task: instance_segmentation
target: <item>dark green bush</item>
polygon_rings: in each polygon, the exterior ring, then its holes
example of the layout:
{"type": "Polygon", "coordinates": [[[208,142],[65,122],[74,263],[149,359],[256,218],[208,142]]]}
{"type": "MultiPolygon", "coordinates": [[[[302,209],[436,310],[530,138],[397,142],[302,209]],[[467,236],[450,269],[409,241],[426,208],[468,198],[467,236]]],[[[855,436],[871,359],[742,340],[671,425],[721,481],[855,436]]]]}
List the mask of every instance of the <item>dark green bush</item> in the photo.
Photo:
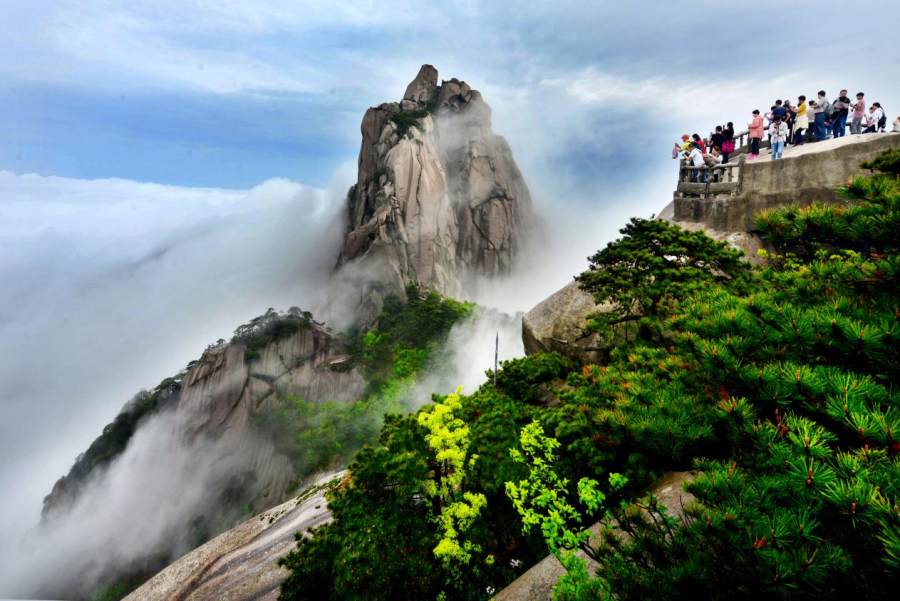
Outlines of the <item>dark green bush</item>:
{"type": "Polygon", "coordinates": [[[900,176],[900,149],[894,148],[883,152],[873,160],[862,163],[862,168],[873,170],[892,175],[896,177],[900,176]]]}
{"type": "MultiPolygon", "coordinates": [[[[497,388],[510,397],[519,401],[529,403],[537,403],[548,390],[544,385],[556,380],[563,380],[575,367],[574,362],[556,353],[542,353],[526,357],[504,361],[497,375],[497,388]]],[[[487,372],[488,380],[493,378],[493,370],[487,372]]]]}
{"type": "Polygon", "coordinates": [[[252,361],[258,359],[262,350],[273,342],[287,338],[301,330],[310,328],[315,324],[311,313],[292,306],[286,313],[280,313],[271,308],[266,313],[255,318],[246,324],[240,326],[236,329],[231,342],[245,345],[245,361],[252,361]]]}
{"type": "Polygon", "coordinates": [[[422,127],[419,121],[431,113],[427,108],[411,111],[401,111],[395,114],[391,117],[391,121],[396,125],[397,134],[402,137],[408,132],[411,127],[415,127],[421,129],[422,127]]]}

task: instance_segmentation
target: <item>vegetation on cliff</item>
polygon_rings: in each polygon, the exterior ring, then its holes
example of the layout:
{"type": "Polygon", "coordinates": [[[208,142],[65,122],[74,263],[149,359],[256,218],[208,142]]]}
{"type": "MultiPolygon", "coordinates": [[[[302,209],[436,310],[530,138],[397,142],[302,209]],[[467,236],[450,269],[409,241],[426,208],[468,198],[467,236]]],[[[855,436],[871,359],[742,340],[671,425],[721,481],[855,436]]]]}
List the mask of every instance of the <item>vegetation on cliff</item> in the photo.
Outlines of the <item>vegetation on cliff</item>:
{"type": "Polygon", "coordinates": [[[292,395],[280,399],[273,409],[257,416],[257,426],[264,435],[273,439],[277,448],[292,460],[296,477],[299,481],[316,472],[346,465],[364,444],[376,441],[385,413],[409,411],[409,392],[423,373],[431,369],[452,326],[472,313],[475,305],[441,297],[438,293],[422,291],[411,285],[406,291],[406,301],[394,296],[386,298],[378,322],[371,328],[352,332],[348,337],[349,365],[360,369],[367,381],[366,391],[360,399],[350,403],[328,401],[314,402],[292,395]]]}
{"type": "Polygon", "coordinates": [[[259,358],[263,349],[273,342],[289,337],[302,329],[307,329],[314,325],[321,325],[314,321],[310,312],[304,311],[297,307],[292,307],[285,313],[280,313],[271,307],[265,313],[238,327],[235,331],[231,342],[245,345],[245,360],[249,362],[259,358]]]}
{"type": "Polygon", "coordinates": [[[112,461],[122,453],[136,430],[148,417],[176,403],[181,389],[181,382],[190,366],[173,377],[166,378],[151,391],[141,391],[128,401],[112,422],[105,426],[101,434],[94,440],[86,451],[78,456],[68,474],[57,481],[50,495],[45,497],[42,514],[45,519],[56,510],[65,510],[67,504],[73,502],[89,477],[108,467],[112,461]]]}
{"type": "Polygon", "coordinates": [[[351,478],[330,497],[334,518],[283,560],[292,573],[282,588],[283,599],[486,599],[547,551],[557,552],[572,571],[555,593],[558,599],[606,598],[627,599],[889,598],[900,583],[900,413],[897,408],[900,265],[900,184],[890,174],[857,179],[844,190],[845,204],[774,210],[759,217],[759,228],[773,246],[764,267],[750,268],[723,245],[665,224],[635,220],[622,231],[624,237],[596,255],[581,280],[600,302],[613,302],[613,313],[598,317],[598,325],[625,318],[637,325],[602,365],[576,366],[555,355],[539,355],[504,363],[496,382],[460,398],[454,413],[467,427],[466,474],[454,486],[458,495],[482,495],[485,501],[464,532],[472,552],[461,580],[458,566],[442,562],[435,550],[442,536],[442,510],[428,496],[443,465],[418,417],[394,415],[386,419],[378,444],[362,449],[351,466],[351,478]],[[690,491],[697,497],[682,520],[671,517],[651,498],[633,501],[661,472],[694,469],[690,491]],[[587,543],[582,529],[602,517],[629,537],[608,535],[589,549],[598,562],[596,576],[568,560],[570,550],[587,543]]]}
{"type": "MultiPolygon", "coordinates": [[[[413,286],[406,289],[406,300],[393,297],[385,299],[383,311],[374,327],[340,336],[349,353],[348,360],[330,369],[359,369],[367,381],[365,393],[354,402],[312,401],[289,395],[281,396],[270,410],[255,415],[254,426],[275,444],[276,449],[291,458],[297,484],[316,472],[346,465],[363,444],[377,440],[385,412],[408,412],[409,392],[422,374],[431,369],[452,326],[472,313],[475,305],[444,298],[413,286]]],[[[137,430],[150,416],[177,405],[184,378],[193,363],[175,377],[166,379],[151,391],[137,394],[77,461],[69,474],[59,481],[45,503],[45,514],[57,509],[63,511],[76,499],[84,484],[121,455],[137,430]]],[[[286,313],[271,309],[237,328],[230,342],[244,346],[244,358],[252,367],[268,346],[306,329],[321,327],[308,312],[292,306],[286,313]]],[[[114,574],[95,591],[95,598],[112,599],[121,598],[174,558],[157,554],[123,573],[114,574]]],[[[254,509],[248,497],[249,485],[242,479],[248,474],[236,474],[227,483],[217,503],[229,518],[225,526],[254,509]]],[[[208,523],[209,516],[201,516],[193,524],[192,539],[196,547],[222,530],[223,522],[208,523]]],[[[216,348],[227,343],[223,340],[218,340],[216,348]]]]}

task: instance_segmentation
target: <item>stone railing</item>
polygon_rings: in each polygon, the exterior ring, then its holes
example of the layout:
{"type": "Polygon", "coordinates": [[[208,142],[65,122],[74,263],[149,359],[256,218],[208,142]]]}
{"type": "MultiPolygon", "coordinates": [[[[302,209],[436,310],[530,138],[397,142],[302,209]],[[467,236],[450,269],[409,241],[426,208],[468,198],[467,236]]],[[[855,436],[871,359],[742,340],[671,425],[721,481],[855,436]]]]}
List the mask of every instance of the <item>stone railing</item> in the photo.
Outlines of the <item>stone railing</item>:
{"type": "Polygon", "coordinates": [[[737,161],[733,161],[721,165],[693,167],[685,159],[681,162],[677,187],[675,193],[675,198],[688,196],[704,198],[723,195],[736,195],[740,192],[741,184],[741,174],[744,158],[740,157],[737,161]]]}

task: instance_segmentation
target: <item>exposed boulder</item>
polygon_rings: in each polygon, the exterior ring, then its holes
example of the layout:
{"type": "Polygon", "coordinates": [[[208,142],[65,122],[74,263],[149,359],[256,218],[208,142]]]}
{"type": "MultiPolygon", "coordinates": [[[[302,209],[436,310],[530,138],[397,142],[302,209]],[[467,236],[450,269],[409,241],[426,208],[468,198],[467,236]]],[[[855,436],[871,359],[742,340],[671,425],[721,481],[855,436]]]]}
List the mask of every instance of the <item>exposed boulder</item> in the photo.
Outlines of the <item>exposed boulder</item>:
{"type": "Polygon", "coordinates": [[[601,361],[609,346],[600,333],[587,331],[588,317],[592,314],[602,311],[603,307],[596,304],[591,294],[583,290],[577,281],[572,281],[527,312],[523,318],[523,340],[526,353],[531,354],[542,352],[556,352],[582,363],[595,363],[601,361]]]}
{"type": "Polygon", "coordinates": [[[715,240],[726,243],[743,253],[746,260],[753,265],[759,265],[762,261],[758,251],[766,248],[765,242],[756,232],[726,231],[717,230],[700,223],[694,222],[685,222],[671,221],[684,229],[691,231],[703,231],[706,235],[715,240]]]}
{"type": "Polygon", "coordinates": [[[380,309],[379,299],[391,293],[401,296],[407,284],[415,283],[453,297],[465,296],[473,280],[508,273],[534,221],[530,194],[506,141],[491,131],[491,111],[478,92],[456,78],[437,85],[437,71],[426,64],[408,87],[401,103],[388,103],[368,109],[363,119],[357,183],[348,192],[348,228],[338,261],[339,271],[371,274],[359,301],[365,308],[362,322],[380,309]]]}

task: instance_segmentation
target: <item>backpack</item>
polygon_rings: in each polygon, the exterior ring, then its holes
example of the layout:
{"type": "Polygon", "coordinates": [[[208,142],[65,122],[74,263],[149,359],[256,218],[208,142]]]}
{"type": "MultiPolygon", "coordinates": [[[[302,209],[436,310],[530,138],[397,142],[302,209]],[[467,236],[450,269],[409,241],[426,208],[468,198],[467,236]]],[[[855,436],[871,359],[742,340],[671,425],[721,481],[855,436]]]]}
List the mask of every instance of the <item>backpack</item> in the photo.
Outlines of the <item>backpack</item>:
{"type": "Polygon", "coordinates": [[[877,126],[878,128],[882,130],[886,128],[887,119],[886,110],[885,112],[883,108],[881,108],[882,112],[882,115],[878,121],[877,126]]]}

